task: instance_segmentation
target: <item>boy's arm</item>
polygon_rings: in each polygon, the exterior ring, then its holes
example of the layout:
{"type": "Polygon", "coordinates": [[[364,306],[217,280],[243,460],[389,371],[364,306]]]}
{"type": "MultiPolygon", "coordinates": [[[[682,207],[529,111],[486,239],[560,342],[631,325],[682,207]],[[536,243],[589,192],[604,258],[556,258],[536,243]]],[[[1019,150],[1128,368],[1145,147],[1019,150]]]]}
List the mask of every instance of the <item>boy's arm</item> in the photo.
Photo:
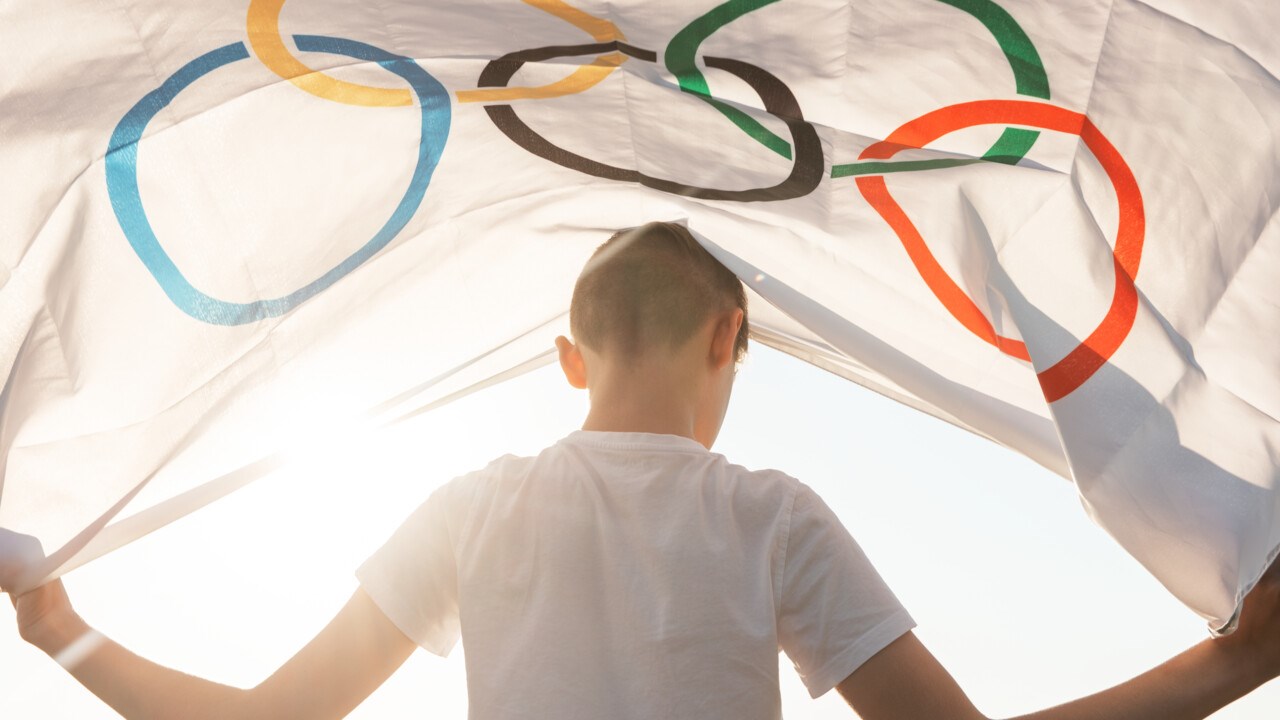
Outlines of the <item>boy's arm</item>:
{"type": "MultiPolygon", "coordinates": [[[[153,720],[164,718],[235,720],[242,718],[341,718],[350,712],[400,666],[416,647],[377,607],[364,591],[358,589],[330,623],[308,644],[265,681],[251,690],[239,689],[187,675],[143,659],[110,640],[104,640],[70,668],[71,675],[125,718],[153,720]]],[[[91,629],[72,609],[61,582],[55,581],[14,599],[22,637],[54,657],[91,629]]]]}
{"type": "MultiPolygon", "coordinates": [[[[1280,562],[1275,563],[1245,600],[1237,630],[1232,635],[1205,640],[1159,666],[1108,690],[1016,719],[1025,720],[1201,720],[1280,674],[1280,562]]],[[[863,720],[985,720],[951,676],[911,632],[906,634],[867,661],[837,686],[840,693],[863,720]]]]}

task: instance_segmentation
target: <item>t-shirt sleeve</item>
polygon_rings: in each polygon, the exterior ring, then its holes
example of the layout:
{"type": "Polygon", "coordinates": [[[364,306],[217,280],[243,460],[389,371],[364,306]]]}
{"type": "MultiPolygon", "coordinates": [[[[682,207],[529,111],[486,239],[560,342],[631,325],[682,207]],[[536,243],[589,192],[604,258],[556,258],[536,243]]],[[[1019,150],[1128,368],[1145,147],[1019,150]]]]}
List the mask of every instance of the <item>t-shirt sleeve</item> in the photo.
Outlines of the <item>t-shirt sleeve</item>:
{"type": "Polygon", "coordinates": [[[825,694],[883,648],[915,626],[915,622],[876,571],[854,539],[823,500],[812,489],[800,483],[795,494],[783,557],[780,606],[777,617],[779,644],[793,662],[812,698],[825,694]]]}
{"type": "Polygon", "coordinates": [[[430,652],[446,657],[460,637],[456,558],[449,530],[450,485],[446,484],[437,490],[405,520],[386,542],[357,569],[356,575],[362,587],[380,609],[405,635],[430,652]]]}

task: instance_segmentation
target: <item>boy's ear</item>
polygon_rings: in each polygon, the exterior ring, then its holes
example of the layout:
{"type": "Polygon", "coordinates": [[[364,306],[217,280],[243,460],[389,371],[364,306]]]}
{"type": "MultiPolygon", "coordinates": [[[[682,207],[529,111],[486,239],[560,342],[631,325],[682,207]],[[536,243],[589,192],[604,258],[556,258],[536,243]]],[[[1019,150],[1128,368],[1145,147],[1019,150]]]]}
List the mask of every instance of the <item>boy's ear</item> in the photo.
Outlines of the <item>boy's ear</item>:
{"type": "Polygon", "coordinates": [[[744,319],[744,311],[740,308],[735,308],[716,317],[712,339],[710,359],[714,369],[718,370],[728,365],[732,365],[735,360],[735,350],[737,335],[744,319]]]}
{"type": "Polygon", "coordinates": [[[555,342],[558,351],[560,365],[569,384],[574,388],[583,389],[587,388],[585,363],[580,349],[571,341],[563,335],[556,337],[555,342]]]}

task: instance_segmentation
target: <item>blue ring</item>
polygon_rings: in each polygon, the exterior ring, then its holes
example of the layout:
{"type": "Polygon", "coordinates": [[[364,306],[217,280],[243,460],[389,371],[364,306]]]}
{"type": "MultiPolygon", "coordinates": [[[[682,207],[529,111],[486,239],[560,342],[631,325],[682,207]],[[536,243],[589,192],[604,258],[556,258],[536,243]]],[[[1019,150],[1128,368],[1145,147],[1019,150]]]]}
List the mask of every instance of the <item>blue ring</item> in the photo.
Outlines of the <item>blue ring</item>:
{"type": "Polygon", "coordinates": [[[284,314],[325,289],[380,251],[402,230],[419,207],[444,148],[450,127],[450,98],[444,87],[413,60],[354,40],[300,34],[293,37],[300,51],[324,52],[377,63],[410,83],[421,108],[421,128],[417,163],[406,192],[388,220],[367,243],[330,270],[308,284],[284,296],[245,303],[230,302],[211,297],[192,286],[163,249],[146,216],[141,200],[137,178],[138,145],[150,120],[192,82],[218,68],[250,57],[244,43],[234,43],[206,53],[179,69],[159,87],[146,95],[126,113],[114,130],[105,159],[108,194],[118,221],[132,248],[175,305],[193,318],[217,325],[238,325],[284,314]]]}

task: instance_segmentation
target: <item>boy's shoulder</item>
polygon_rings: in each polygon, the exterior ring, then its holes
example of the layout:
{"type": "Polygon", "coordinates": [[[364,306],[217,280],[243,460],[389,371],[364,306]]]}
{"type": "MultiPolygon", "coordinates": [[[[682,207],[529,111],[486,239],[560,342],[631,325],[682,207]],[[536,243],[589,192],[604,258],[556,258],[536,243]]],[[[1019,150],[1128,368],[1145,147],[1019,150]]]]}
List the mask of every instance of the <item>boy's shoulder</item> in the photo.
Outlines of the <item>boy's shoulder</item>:
{"type": "MultiPolygon", "coordinates": [[[[633,448],[633,452],[646,452],[645,461],[637,461],[635,454],[626,463],[668,463],[673,471],[692,475],[725,491],[760,499],[767,497],[787,504],[806,484],[783,470],[768,467],[751,468],[732,461],[722,454],[698,446],[691,440],[682,445],[679,440],[665,439],[653,446],[633,448]]],[[[444,485],[456,496],[471,496],[482,486],[496,491],[502,486],[520,483],[529,477],[561,471],[573,466],[574,458],[582,459],[581,449],[591,450],[591,446],[575,442],[574,435],[543,448],[535,454],[506,453],[490,460],[486,465],[454,478],[444,485]]],[[[607,453],[586,456],[589,461],[607,458],[607,453]]],[[[615,446],[604,450],[620,450],[615,446]]]]}

